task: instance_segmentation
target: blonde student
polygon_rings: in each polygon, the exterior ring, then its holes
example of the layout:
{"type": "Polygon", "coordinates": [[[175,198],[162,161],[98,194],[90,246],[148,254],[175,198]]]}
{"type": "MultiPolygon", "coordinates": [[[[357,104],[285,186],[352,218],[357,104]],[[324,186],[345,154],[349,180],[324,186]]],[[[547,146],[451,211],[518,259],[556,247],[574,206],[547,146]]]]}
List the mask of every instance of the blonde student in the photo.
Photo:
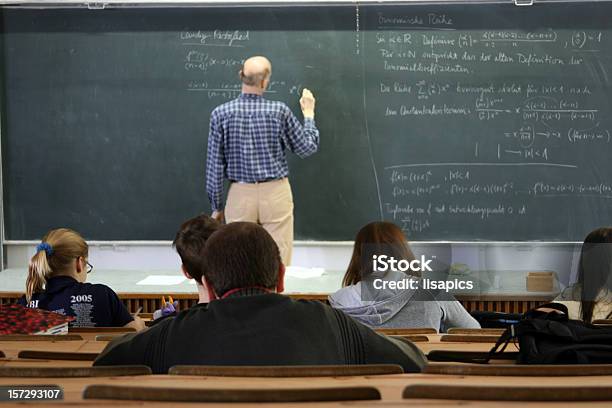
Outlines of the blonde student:
{"type": "Polygon", "coordinates": [[[18,302],[24,306],[52,311],[75,317],[70,326],[81,327],[132,327],[138,330],[144,329],[144,323],[140,318],[131,316],[114,291],[105,285],[86,283],[87,277],[94,267],[88,262],[88,245],[78,232],[65,228],[49,231],[36,248],[36,252],[30,261],[26,283],[26,294],[18,302]]]}

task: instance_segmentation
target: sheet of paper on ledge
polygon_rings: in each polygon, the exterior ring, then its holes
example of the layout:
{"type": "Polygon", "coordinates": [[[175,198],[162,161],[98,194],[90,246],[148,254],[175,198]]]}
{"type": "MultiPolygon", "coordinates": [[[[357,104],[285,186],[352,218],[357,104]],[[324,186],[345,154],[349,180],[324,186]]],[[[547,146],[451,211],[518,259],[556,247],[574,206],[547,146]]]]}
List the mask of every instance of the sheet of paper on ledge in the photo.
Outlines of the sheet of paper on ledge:
{"type": "Polygon", "coordinates": [[[140,285],[179,285],[187,279],[183,276],[177,275],[150,275],[135,284],[140,285]]]}
{"type": "Polygon", "coordinates": [[[298,278],[299,279],[317,278],[322,276],[325,272],[325,268],[311,268],[295,266],[290,266],[286,268],[286,277],[298,278]]]}

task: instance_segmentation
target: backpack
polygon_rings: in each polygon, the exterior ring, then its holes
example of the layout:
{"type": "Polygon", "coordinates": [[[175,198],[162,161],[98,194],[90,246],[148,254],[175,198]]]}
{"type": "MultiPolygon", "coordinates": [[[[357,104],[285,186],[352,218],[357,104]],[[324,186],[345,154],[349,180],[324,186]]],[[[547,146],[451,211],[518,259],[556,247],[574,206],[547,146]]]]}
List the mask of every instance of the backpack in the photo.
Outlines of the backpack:
{"type": "Polygon", "coordinates": [[[580,321],[568,319],[568,311],[565,305],[554,303],[550,303],[537,308],[545,307],[563,312],[546,312],[535,309],[526,312],[522,320],[506,329],[488,355],[485,362],[502,354],[511,341],[518,342],[519,353],[515,361],[520,364],[612,364],[612,327],[597,326],[580,321]]]}

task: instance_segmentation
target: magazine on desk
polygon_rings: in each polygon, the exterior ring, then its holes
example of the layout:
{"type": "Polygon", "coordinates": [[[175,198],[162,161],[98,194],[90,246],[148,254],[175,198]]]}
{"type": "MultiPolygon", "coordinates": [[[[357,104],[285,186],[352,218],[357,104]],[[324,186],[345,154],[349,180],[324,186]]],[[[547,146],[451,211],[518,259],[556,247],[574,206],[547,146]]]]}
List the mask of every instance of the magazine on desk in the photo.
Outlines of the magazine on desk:
{"type": "Polygon", "coordinates": [[[39,309],[28,308],[15,304],[10,305],[0,305],[0,335],[12,335],[16,334],[35,335],[59,335],[68,333],[68,326],[70,321],[74,320],[74,317],[64,315],[39,309]]]}

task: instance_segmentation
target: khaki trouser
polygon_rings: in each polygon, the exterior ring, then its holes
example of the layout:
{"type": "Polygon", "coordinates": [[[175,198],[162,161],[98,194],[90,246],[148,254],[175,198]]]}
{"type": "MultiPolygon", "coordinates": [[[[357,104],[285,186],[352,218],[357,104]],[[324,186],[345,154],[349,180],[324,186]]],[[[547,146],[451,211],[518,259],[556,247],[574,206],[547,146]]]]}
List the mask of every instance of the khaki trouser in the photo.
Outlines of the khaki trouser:
{"type": "Polygon", "coordinates": [[[293,240],[293,201],[291,189],[288,178],[266,182],[249,184],[233,182],[230,186],[225,211],[225,217],[228,223],[240,221],[252,222],[260,224],[268,231],[279,247],[281,258],[284,265],[290,265],[292,252],[293,240]]]}

